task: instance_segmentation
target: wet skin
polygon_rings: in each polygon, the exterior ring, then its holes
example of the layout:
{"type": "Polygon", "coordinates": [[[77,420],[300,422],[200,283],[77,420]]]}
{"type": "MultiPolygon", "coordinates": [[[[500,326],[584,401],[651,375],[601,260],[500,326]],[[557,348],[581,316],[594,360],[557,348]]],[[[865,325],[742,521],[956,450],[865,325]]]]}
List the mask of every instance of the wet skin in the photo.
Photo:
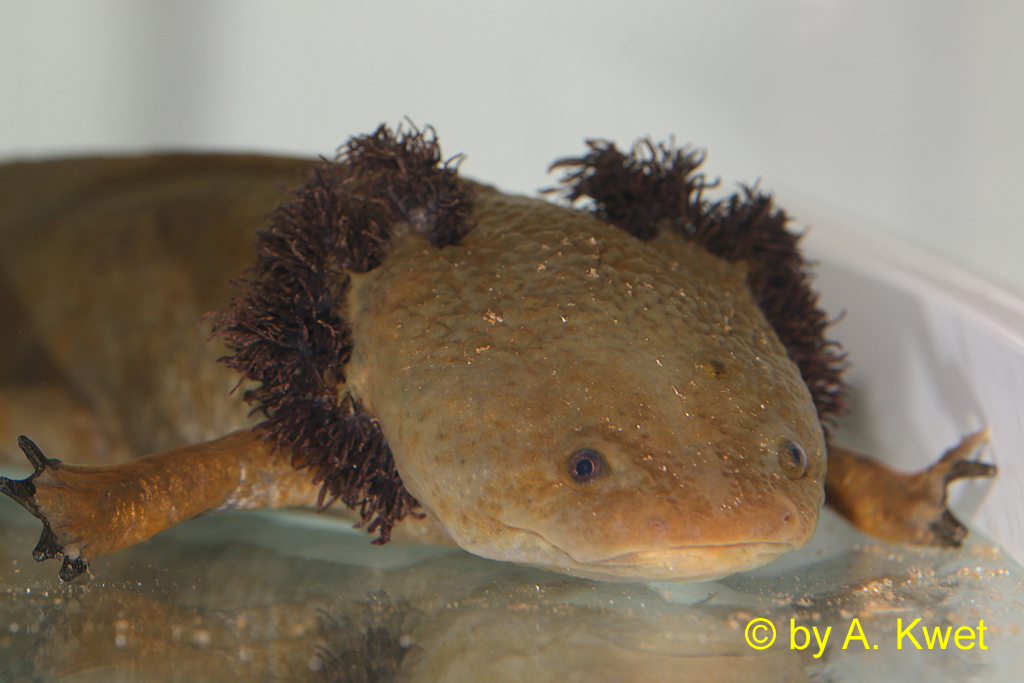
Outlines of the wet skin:
{"type": "MultiPolygon", "coordinates": [[[[728,263],[668,233],[645,242],[581,212],[476,186],[471,230],[458,244],[436,249],[414,230],[400,224],[383,264],[368,273],[353,273],[343,316],[351,323],[355,349],[339,392],[358,398],[382,425],[405,486],[426,510],[427,519],[403,522],[411,536],[448,537],[472,553],[605,580],[707,579],[754,567],[806,542],[813,532],[826,487],[836,488],[861,528],[887,537],[924,543],[949,541],[931,527],[944,514],[945,483],[954,477],[992,474],[991,470],[953,467],[973,455],[982,439],[966,443],[942,470],[926,473],[920,505],[908,510],[875,493],[905,487],[898,475],[826,442],[811,397],[796,367],[750,296],[743,262],[728,263]],[[826,459],[843,478],[826,481],[826,459]]],[[[253,260],[252,236],[270,210],[286,198],[273,182],[298,182],[310,162],[254,157],[185,156],[70,161],[0,167],[0,258],[8,301],[0,341],[33,364],[1,368],[9,381],[0,410],[13,416],[20,390],[62,386],[73,409],[36,416],[43,453],[73,461],[90,452],[100,462],[153,452],[143,460],[97,471],[39,461],[30,488],[0,478],[0,488],[47,521],[54,537],[39,557],[62,556],[79,566],[207,509],[315,504],[317,488],[262,443],[234,387],[239,377],[214,361],[225,351],[197,321],[208,311],[228,308],[231,284],[253,260]],[[64,428],[75,410],[85,426],[76,431],[64,428]]],[[[21,426],[8,419],[2,437],[12,443],[21,426]]]]}

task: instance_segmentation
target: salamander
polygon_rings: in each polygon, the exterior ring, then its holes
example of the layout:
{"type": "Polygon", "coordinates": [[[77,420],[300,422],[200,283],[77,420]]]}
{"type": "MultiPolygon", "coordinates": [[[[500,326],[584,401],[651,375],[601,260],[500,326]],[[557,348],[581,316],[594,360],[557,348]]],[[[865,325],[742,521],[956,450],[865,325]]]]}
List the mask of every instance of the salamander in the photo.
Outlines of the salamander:
{"type": "Polygon", "coordinates": [[[987,435],[972,434],[925,472],[903,475],[831,441],[829,421],[843,410],[843,350],[825,336],[828,327],[785,213],[755,187],[714,202],[706,197],[701,153],[643,141],[625,154],[607,141],[591,141],[585,155],[555,162],[564,172],[561,203],[510,195],[458,176],[457,162],[443,159],[433,130],[382,128],[354,138],[329,163],[253,156],[173,155],[19,163],[0,167],[0,288],[7,302],[0,314],[0,412],[9,422],[27,404],[42,447],[22,436],[17,442],[34,468],[27,480],[0,479],[0,489],[44,522],[35,558],[63,557],[60,577],[71,581],[97,556],[138,542],[177,522],[210,510],[290,506],[346,508],[381,544],[396,535],[453,542],[474,554],[600,580],[710,579],[761,565],[811,538],[824,499],[868,534],[914,543],[956,546],[967,531],[945,508],[946,484],[956,478],[995,475],[995,467],[974,460],[987,435]],[[49,456],[55,454],[102,464],[70,465],[49,456]]]}

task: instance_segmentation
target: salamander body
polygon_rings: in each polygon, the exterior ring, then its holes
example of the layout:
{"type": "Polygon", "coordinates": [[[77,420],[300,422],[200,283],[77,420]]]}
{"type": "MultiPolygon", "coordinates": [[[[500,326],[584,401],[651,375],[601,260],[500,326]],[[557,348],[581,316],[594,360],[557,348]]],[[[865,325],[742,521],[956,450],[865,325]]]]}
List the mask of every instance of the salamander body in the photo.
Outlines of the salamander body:
{"type": "Polygon", "coordinates": [[[715,204],[703,199],[699,155],[645,143],[626,156],[607,143],[593,143],[587,157],[565,160],[567,199],[592,198],[593,211],[510,195],[458,177],[428,133],[381,130],[352,140],[334,164],[254,157],[176,156],[18,164],[0,168],[0,238],[5,296],[0,414],[12,418],[25,395],[44,407],[24,425],[43,425],[40,450],[25,438],[19,442],[35,469],[27,480],[0,479],[0,489],[45,522],[36,558],[64,556],[63,578],[74,578],[96,555],[123,547],[204,510],[292,505],[348,507],[385,543],[393,530],[449,539],[475,554],[602,580],[707,579],[758,566],[809,540],[827,487],[847,517],[879,536],[954,544],[965,533],[944,509],[946,481],[994,473],[966,460],[983,440],[977,436],[925,474],[920,496],[895,503],[910,481],[826,441],[825,422],[842,409],[842,353],[824,335],[826,325],[784,214],[751,189],[715,204]],[[140,460],[97,469],[66,465],[42,454],[56,452],[107,462],[153,452],[140,460]],[[220,310],[211,344],[210,310],[220,310]],[[284,198],[274,180],[297,188],[284,198]]]}

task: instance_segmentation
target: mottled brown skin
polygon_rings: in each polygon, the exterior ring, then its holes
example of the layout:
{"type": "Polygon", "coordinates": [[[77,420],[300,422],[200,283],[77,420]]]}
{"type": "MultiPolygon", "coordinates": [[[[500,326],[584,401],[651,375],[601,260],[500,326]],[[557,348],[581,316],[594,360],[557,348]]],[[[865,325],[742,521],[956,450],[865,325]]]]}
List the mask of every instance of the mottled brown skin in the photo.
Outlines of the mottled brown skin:
{"type": "MultiPolygon", "coordinates": [[[[459,244],[438,249],[402,225],[381,267],[354,275],[344,316],[352,323],[355,350],[343,389],[362,401],[381,422],[403,481],[429,514],[427,520],[402,523],[436,536],[436,522],[470,552],[589,577],[615,580],[711,578],[754,567],[804,543],[814,531],[825,484],[825,441],[807,387],[748,293],[743,263],[730,264],[667,234],[645,242],[576,211],[479,187],[472,217],[476,225],[459,244]],[[580,484],[569,475],[568,459],[582,447],[600,452],[605,464],[595,480],[580,484]],[[809,457],[806,473],[786,466],[789,443],[800,444],[809,457]]],[[[214,360],[225,351],[199,320],[206,311],[227,309],[234,279],[255,259],[251,236],[284,195],[275,182],[298,183],[311,162],[253,157],[182,156],[51,162],[0,167],[0,285],[17,303],[0,310],[0,342],[19,360],[4,367],[1,414],[12,415],[19,391],[50,387],[93,421],[84,431],[48,430],[37,437],[46,455],[76,459],[83,452],[104,459],[176,449],[116,468],[40,467],[34,477],[35,499],[0,477],[0,489],[46,516],[67,560],[86,560],[139,541],[204,510],[313,502],[317,488],[283,466],[289,454],[267,455],[239,396],[236,376],[214,360]]],[[[891,474],[842,451],[835,455],[852,471],[870,473],[840,481],[855,520],[871,531],[877,515],[857,515],[857,499],[891,474]]],[[[39,419],[58,426],[66,413],[56,411],[39,419]]],[[[22,428],[7,420],[7,442],[22,428]]],[[[948,468],[929,479],[947,481],[948,468]]]]}
{"type": "Polygon", "coordinates": [[[929,469],[916,473],[897,473],[882,463],[844,447],[833,444],[829,446],[828,474],[825,487],[829,504],[858,528],[878,538],[921,545],[957,545],[967,536],[967,530],[954,519],[946,508],[946,486],[958,478],[994,476],[995,467],[972,460],[988,441],[988,430],[982,430],[964,438],[958,445],[950,449],[929,469]]]}
{"type": "Polygon", "coordinates": [[[54,530],[65,555],[88,562],[100,555],[118,550],[143,540],[179,522],[210,510],[225,509],[254,509],[266,507],[313,507],[316,500],[316,490],[310,486],[308,474],[295,470],[281,453],[272,453],[259,437],[246,429],[200,445],[181,447],[144,456],[116,466],[79,466],[60,464],[47,468],[34,482],[37,511],[45,519],[61,519],[74,516],[79,524],[54,530]],[[108,506],[91,504],[95,488],[114,500],[132,501],[129,505],[108,506]],[[101,535],[92,533],[92,529],[104,529],[101,535]]]}
{"type": "Polygon", "coordinates": [[[464,548],[486,557],[542,565],[593,578],[708,578],[755,566],[802,544],[812,535],[823,496],[824,440],[809,393],[796,368],[749,295],[744,270],[670,235],[644,243],[588,216],[539,201],[480,190],[474,208],[475,227],[458,245],[437,251],[412,232],[402,237],[381,268],[354,277],[349,302],[356,350],[349,366],[349,387],[381,421],[406,486],[464,548]],[[602,454],[608,470],[591,483],[579,484],[568,475],[569,457],[586,447],[602,454]],[[783,473],[778,453],[789,440],[803,444],[812,463],[805,477],[793,481],[783,473]]]}
{"type": "MultiPolygon", "coordinates": [[[[209,311],[224,310],[237,291],[229,280],[240,277],[255,262],[254,232],[286,197],[279,183],[298,184],[313,162],[262,157],[181,155],[128,159],[76,160],[0,166],[0,285],[18,304],[19,320],[0,320],[0,345],[15,346],[11,340],[34,340],[33,350],[22,355],[49,372],[41,380],[65,388],[98,417],[98,461],[103,462],[217,438],[231,431],[256,424],[244,402],[226,395],[238,384],[239,376],[215,361],[226,352],[220,343],[207,344],[213,323],[201,321],[209,311]]],[[[47,441],[47,432],[32,432],[45,452],[79,460],[77,444],[72,451],[47,441]]],[[[37,386],[41,371],[19,379],[19,384],[37,386]]],[[[16,431],[3,444],[14,450],[16,431]]]]}

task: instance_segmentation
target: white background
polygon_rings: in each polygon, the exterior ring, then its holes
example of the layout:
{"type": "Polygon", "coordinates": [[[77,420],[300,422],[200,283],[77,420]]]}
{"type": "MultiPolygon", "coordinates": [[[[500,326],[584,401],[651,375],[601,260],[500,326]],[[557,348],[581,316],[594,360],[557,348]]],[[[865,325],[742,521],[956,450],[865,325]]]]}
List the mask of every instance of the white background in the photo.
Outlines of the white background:
{"type": "Polygon", "coordinates": [[[553,183],[545,168],[555,158],[582,152],[585,137],[608,137],[626,145],[641,135],[689,141],[710,150],[706,170],[730,190],[734,181],[757,181],[797,205],[797,217],[822,227],[809,241],[821,256],[826,307],[850,312],[837,332],[856,361],[850,374],[872,451],[910,468],[924,466],[961,435],[986,424],[994,432],[989,457],[1002,468],[977,523],[1024,563],[1024,467],[1022,463],[1024,304],[900,247],[857,226],[874,225],[1024,295],[1024,222],[1019,205],[1024,183],[1024,4],[1018,0],[967,2],[944,0],[756,0],[589,2],[410,0],[271,2],[263,0],[104,0],[33,3],[0,0],[0,159],[74,154],[178,150],[234,150],[329,156],[347,137],[408,118],[437,128],[446,154],[467,153],[463,173],[526,194],[553,183]],[[852,242],[828,241],[827,222],[852,226],[852,242]],[[831,288],[846,262],[856,286],[831,288]]]}
{"type": "Polygon", "coordinates": [[[627,144],[639,136],[676,137],[709,149],[708,171],[725,182],[758,180],[784,198],[802,196],[900,236],[1024,293],[1024,224],[1018,204],[1024,175],[1024,3],[935,0],[718,0],[714,2],[478,2],[401,0],[310,2],[143,0],[31,3],[0,0],[0,158],[163,149],[251,150],[327,156],[348,137],[406,117],[436,127],[446,153],[467,152],[464,173],[525,194],[551,183],[545,166],[556,157],[580,152],[584,137],[608,137],[627,144]]]}

